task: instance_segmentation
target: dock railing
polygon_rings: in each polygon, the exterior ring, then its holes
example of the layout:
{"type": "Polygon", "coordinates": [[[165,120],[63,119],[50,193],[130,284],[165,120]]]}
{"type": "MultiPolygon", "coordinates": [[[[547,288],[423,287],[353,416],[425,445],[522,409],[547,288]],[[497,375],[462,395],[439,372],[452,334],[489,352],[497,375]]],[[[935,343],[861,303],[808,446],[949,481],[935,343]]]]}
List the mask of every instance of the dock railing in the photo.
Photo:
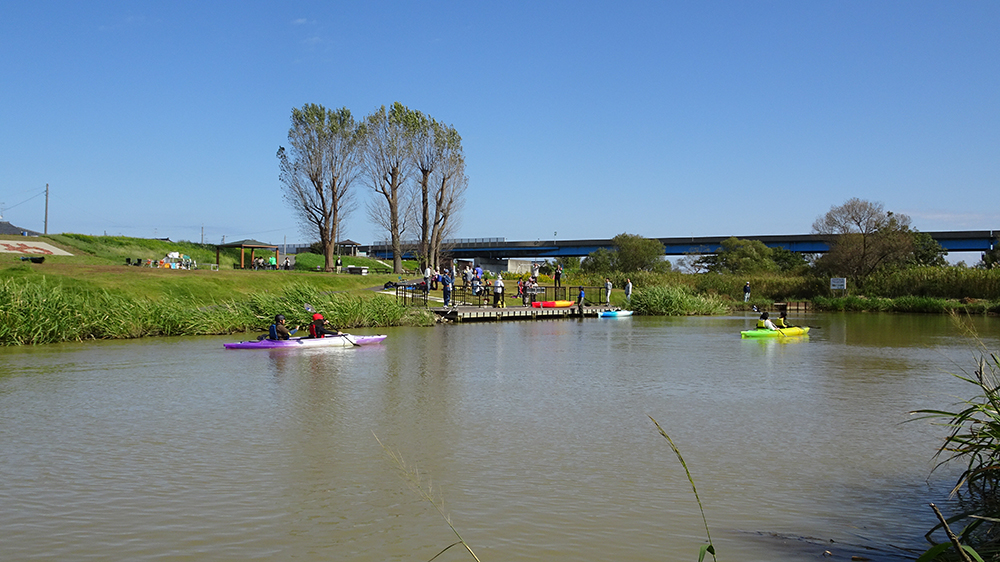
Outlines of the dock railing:
{"type": "MultiPolygon", "coordinates": [[[[577,302],[581,285],[564,285],[559,287],[551,286],[539,286],[529,289],[527,295],[518,296],[516,287],[505,286],[503,294],[505,306],[530,306],[534,302],[567,300],[577,302]]],[[[492,307],[494,299],[493,286],[483,286],[477,295],[473,287],[456,284],[451,292],[451,306],[492,307]]],[[[444,304],[436,299],[440,292],[440,285],[433,300],[428,298],[428,294],[417,287],[400,285],[396,287],[396,300],[404,306],[438,307],[444,304]]],[[[606,289],[602,286],[583,286],[586,306],[601,306],[606,300],[606,289]]]]}

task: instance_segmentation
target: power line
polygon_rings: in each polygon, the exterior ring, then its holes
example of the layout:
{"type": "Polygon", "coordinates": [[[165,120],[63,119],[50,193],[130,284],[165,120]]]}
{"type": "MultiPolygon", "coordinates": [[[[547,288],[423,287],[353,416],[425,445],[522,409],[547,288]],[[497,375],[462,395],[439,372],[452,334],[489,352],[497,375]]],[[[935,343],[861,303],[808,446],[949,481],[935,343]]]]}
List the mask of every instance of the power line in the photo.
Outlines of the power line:
{"type": "Polygon", "coordinates": [[[45,194],[45,193],[44,189],[43,191],[21,202],[14,205],[8,207],[4,207],[5,211],[19,206],[25,203],[45,194]]]}

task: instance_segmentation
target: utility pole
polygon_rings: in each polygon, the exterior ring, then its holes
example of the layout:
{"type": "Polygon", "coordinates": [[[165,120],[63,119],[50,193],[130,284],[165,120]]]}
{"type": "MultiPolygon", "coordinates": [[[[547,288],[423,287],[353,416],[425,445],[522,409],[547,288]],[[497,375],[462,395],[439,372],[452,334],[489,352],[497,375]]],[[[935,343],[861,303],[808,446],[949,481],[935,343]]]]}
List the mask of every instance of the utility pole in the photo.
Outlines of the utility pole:
{"type": "Polygon", "coordinates": [[[204,227],[202,224],[201,231],[201,244],[204,245],[204,227]]]}
{"type": "Polygon", "coordinates": [[[49,185],[47,182],[46,186],[45,197],[45,207],[44,230],[44,234],[47,235],[48,214],[49,194],[49,185]]]}

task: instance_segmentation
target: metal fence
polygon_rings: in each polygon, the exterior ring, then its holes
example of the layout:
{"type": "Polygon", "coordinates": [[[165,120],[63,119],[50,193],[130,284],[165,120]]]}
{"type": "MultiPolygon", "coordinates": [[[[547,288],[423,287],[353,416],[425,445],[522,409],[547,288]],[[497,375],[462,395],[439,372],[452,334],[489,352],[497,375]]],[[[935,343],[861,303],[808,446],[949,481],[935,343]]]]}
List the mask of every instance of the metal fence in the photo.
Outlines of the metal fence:
{"type": "MultiPolygon", "coordinates": [[[[505,286],[503,296],[506,306],[530,306],[535,302],[566,300],[577,302],[581,285],[573,286],[538,286],[519,296],[515,290],[505,286]]],[[[494,299],[493,286],[482,286],[477,294],[472,286],[457,285],[452,291],[450,306],[489,307],[493,306],[494,299]]],[[[436,299],[432,300],[419,286],[396,286],[396,297],[398,302],[405,306],[440,307],[444,304],[436,299]]],[[[591,306],[603,304],[607,299],[606,289],[602,286],[582,286],[585,293],[585,304],[591,306]]]]}

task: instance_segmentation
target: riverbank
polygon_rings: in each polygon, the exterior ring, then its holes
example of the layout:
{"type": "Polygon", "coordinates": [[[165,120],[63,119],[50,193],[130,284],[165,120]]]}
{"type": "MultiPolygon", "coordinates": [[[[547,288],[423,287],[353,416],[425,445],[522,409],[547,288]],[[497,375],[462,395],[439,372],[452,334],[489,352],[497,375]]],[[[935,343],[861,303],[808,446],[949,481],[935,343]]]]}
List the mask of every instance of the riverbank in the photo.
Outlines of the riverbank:
{"type": "Polygon", "coordinates": [[[305,309],[306,304],[320,312],[338,328],[432,325],[434,317],[425,310],[404,307],[391,298],[368,291],[331,292],[304,281],[287,282],[280,291],[236,292],[229,298],[208,301],[165,291],[158,298],[142,297],[111,290],[70,286],[59,280],[53,281],[43,276],[39,279],[0,279],[0,302],[6,303],[0,314],[0,345],[40,344],[93,339],[126,339],[152,336],[217,335],[266,330],[276,314],[284,314],[290,326],[309,324],[312,314],[305,309]]]}
{"type": "MultiPolygon", "coordinates": [[[[210,270],[205,263],[215,260],[215,246],[183,242],[75,235],[58,235],[38,238],[73,255],[47,255],[43,263],[33,263],[11,253],[0,254],[0,335],[0,345],[17,345],[93,339],[118,339],[168,335],[216,335],[265,330],[277,313],[285,314],[291,325],[307,323],[306,301],[325,314],[337,327],[346,329],[403,325],[428,326],[434,323],[433,315],[422,307],[404,307],[394,296],[375,294],[384,284],[418,276],[332,274],[315,271],[323,257],[310,254],[297,255],[297,270],[235,270],[240,251],[226,248],[220,255],[220,268],[210,270]],[[173,252],[192,257],[203,269],[172,269],[126,266],[126,255],[133,264],[145,256],[160,256],[173,252]]],[[[775,301],[808,300],[815,311],[842,311],[989,314],[1000,314],[1000,298],[989,298],[1000,283],[1000,271],[948,269],[938,272],[918,270],[894,275],[894,282],[882,284],[890,294],[907,284],[921,293],[937,291],[946,296],[859,296],[831,297],[815,277],[762,277],[749,279],[755,289],[749,303],[730,294],[741,295],[744,278],[711,274],[637,273],[630,276],[636,288],[628,304],[623,294],[624,275],[613,273],[611,305],[631,308],[639,315],[716,315],[752,309],[773,310],[775,301]],[[974,295],[961,298],[945,298],[951,293],[974,295]]],[[[603,287],[603,278],[567,271],[563,286],[603,287]]],[[[344,264],[382,267],[380,263],[366,258],[346,257],[344,264]]],[[[602,301],[600,289],[587,295],[602,301]]],[[[508,293],[513,293],[514,280],[508,277],[508,293]]],[[[433,298],[441,295],[440,290],[430,293],[433,298]]]]}

